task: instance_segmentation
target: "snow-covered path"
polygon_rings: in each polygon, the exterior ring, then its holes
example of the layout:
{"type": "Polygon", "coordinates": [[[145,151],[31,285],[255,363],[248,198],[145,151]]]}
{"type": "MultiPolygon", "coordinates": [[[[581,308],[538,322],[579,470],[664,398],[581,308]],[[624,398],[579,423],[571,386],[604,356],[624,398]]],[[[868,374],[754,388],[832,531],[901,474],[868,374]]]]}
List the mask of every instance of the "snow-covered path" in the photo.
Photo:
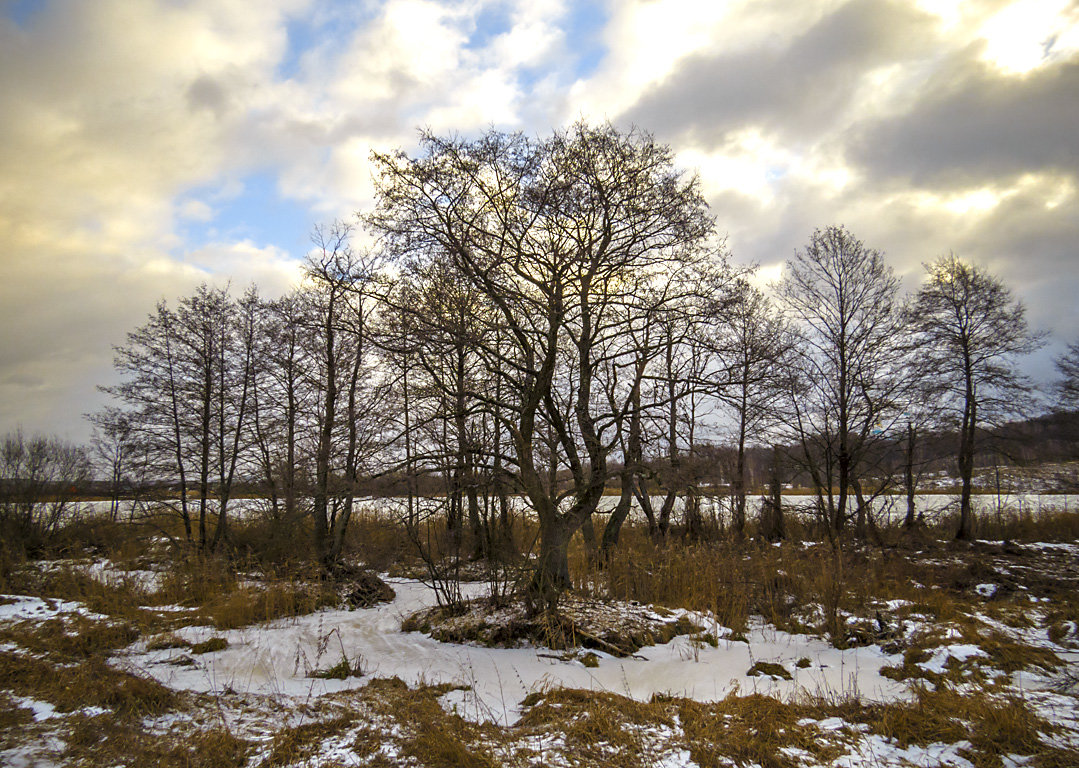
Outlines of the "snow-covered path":
{"type": "MultiPolygon", "coordinates": [[[[327,611],[221,633],[207,627],[188,627],[176,633],[192,643],[219,636],[228,638],[228,649],[191,657],[187,649],[145,651],[145,642],[131,646],[118,663],[138,667],[173,688],[214,692],[226,690],[307,698],[364,685],[372,677],[399,677],[409,683],[453,683],[471,687],[445,695],[444,703],[470,719],[512,723],[519,717],[518,705],[527,694],[548,685],[610,691],[646,701],[655,693],[666,693],[706,701],[722,699],[737,685],[742,694],[755,691],[784,697],[802,691],[821,694],[858,692],[864,700],[889,700],[905,696],[907,686],[879,676],[881,666],[897,662],[874,646],[838,651],[821,639],[784,633],[758,624],[747,633],[748,643],[722,640],[714,647],[681,636],[666,645],[646,647],[633,658],[617,658],[599,653],[599,667],[589,669],[577,660],[562,660],[545,648],[504,649],[442,643],[422,634],[401,632],[401,618],[434,602],[433,592],[417,581],[389,580],[398,595],[391,604],[353,611],[327,611]],[[343,654],[354,664],[359,656],[366,676],[344,680],[325,680],[306,676],[314,669],[327,669],[341,662],[343,654]],[[745,675],[756,661],[780,662],[793,677],[791,681],[745,675]],[[797,669],[797,660],[810,659],[810,667],[797,669]]],[[[478,595],[485,586],[469,585],[478,595]]]]}

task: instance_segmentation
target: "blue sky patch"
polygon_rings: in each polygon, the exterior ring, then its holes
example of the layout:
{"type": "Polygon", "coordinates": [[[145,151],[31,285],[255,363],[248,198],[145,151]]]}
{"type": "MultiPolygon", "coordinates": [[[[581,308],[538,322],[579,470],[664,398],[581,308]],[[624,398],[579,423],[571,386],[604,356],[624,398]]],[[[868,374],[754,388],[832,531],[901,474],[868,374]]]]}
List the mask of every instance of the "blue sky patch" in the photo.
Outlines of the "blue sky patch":
{"type": "Polygon", "coordinates": [[[25,27],[30,20],[45,8],[47,4],[47,0],[0,0],[0,11],[2,15],[12,20],[21,27],[25,27]]]}
{"type": "Polygon", "coordinates": [[[611,18],[606,3],[598,2],[570,3],[570,9],[563,25],[566,37],[566,46],[575,63],[575,75],[578,79],[587,77],[595,71],[607,52],[602,33],[611,18]]]}
{"type": "Polygon", "coordinates": [[[193,250],[210,243],[249,240],[258,246],[275,245],[298,259],[309,249],[309,236],[316,219],[308,208],[299,202],[282,197],[279,192],[275,175],[269,172],[258,172],[242,179],[243,188],[240,193],[227,199],[215,198],[215,190],[200,189],[186,196],[186,200],[199,200],[213,208],[214,216],[208,221],[185,220],[181,226],[181,234],[187,247],[193,250]]]}

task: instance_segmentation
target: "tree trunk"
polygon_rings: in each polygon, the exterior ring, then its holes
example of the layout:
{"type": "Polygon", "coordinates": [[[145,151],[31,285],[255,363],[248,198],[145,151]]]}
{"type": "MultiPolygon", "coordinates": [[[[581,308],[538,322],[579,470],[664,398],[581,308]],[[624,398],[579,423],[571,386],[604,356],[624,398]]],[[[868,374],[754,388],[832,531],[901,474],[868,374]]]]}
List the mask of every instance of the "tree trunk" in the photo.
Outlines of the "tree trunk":
{"type": "Polygon", "coordinates": [[[956,540],[969,540],[973,533],[971,505],[972,480],[974,457],[974,444],[977,413],[973,377],[968,364],[966,378],[964,412],[961,426],[960,445],[958,456],[958,468],[962,484],[959,525],[955,536],[956,540]]]}
{"type": "Polygon", "coordinates": [[[563,520],[540,519],[540,550],[529,591],[534,610],[555,610],[560,593],[572,587],[568,564],[568,545],[574,529],[563,520]]]}
{"type": "Polygon", "coordinates": [[[785,525],[782,502],[782,487],[780,473],[780,463],[778,447],[773,446],[773,451],[769,483],[770,496],[763,500],[761,514],[761,536],[769,541],[777,541],[785,538],[785,525]]]}
{"type": "Polygon", "coordinates": [[[611,551],[617,545],[621,528],[628,516],[632,503],[635,479],[635,473],[630,470],[623,469],[621,476],[621,494],[618,502],[612,511],[604,529],[600,546],[602,560],[608,560],[611,551]]]}
{"type": "Polygon", "coordinates": [[[907,440],[905,462],[905,483],[907,507],[904,525],[905,529],[913,529],[916,523],[915,485],[914,476],[914,452],[916,437],[916,431],[912,422],[907,424],[907,440]]]}

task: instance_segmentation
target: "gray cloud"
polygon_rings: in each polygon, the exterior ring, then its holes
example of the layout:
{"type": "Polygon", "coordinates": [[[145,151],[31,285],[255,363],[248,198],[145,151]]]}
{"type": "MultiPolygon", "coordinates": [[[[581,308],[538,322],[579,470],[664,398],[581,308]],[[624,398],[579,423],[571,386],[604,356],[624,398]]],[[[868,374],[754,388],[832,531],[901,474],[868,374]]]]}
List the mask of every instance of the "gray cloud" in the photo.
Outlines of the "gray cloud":
{"type": "Polygon", "coordinates": [[[927,84],[917,104],[907,114],[889,116],[863,125],[852,140],[849,157],[871,175],[908,178],[916,186],[959,187],[1035,171],[1056,171],[1075,174],[1079,165],[1079,60],[1044,67],[1024,76],[1005,76],[980,63],[968,60],[940,73],[927,84]]]}
{"type": "Polygon", "coordinates": [[[934,39],[932,21],[909,4],[883,0],[856,0],[827,15],[784,47],[751,50],[732,55],[721,51],[699,54],[686,60],[672,76],[643,96],[623,117],[660,132],[712,150],[721,145],[728,131],[749,125],[777,134],[793,144],[806,144],[834,126],[848,110],[865,73],[898,57],[914,58],[930,50],[934,39]]]}

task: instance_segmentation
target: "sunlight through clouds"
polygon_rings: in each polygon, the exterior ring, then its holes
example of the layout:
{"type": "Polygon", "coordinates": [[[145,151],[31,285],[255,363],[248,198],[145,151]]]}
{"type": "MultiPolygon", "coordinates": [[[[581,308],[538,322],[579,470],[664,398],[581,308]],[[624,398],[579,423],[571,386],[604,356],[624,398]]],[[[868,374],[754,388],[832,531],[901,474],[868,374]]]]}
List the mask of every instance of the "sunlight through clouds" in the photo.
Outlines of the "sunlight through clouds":
{"type": "Polygon", "coordinates": [[[1070,0],[1019,0],[992,16],[978,32],[985,41],[984,59],[1003,71],[1012,74],[1022,74],[1053,61],[1070,56],[1079,50],[1079,8],[1070,0]]]}

